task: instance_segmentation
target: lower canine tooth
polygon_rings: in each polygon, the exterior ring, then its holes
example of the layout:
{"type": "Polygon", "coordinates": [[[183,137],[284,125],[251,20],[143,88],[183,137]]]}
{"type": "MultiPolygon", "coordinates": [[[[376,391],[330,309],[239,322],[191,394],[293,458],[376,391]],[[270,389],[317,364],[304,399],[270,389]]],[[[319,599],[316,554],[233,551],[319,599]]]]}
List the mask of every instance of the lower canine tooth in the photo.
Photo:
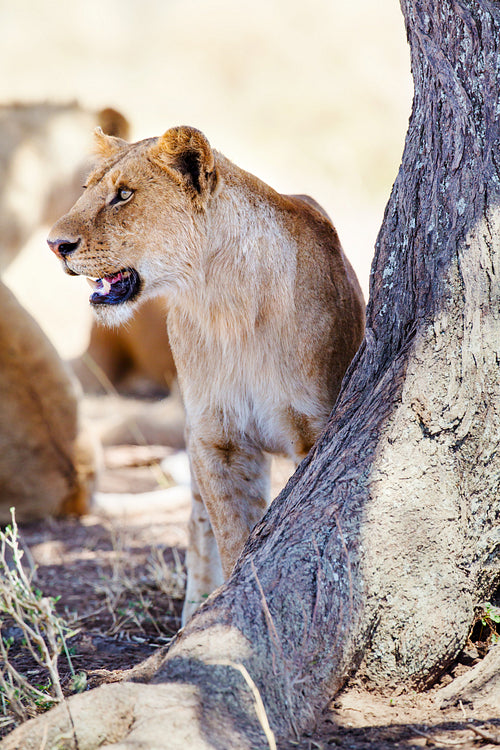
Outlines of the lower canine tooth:
{"type": "Polygon", "coordinates": [[[111,283],[109,282],[104,278],[102,280],[102,291],[101,293],[105,295],[108,294],[111,288],[111,283]]]}

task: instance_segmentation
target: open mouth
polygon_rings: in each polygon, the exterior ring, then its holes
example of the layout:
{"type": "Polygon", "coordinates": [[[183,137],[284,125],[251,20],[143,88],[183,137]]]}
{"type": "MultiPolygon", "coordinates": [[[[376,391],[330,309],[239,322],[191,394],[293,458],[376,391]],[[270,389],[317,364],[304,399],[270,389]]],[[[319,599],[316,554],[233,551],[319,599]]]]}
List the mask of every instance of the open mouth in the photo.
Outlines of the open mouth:
{"type": "Polygon", "coordinates": [[[88,281],[93,290],[90,300],[90,304],[103,304],[112,305],[121,304],[134,298],[140,291],[142,284],[139,274],[135,269],[127,268],[120,271],[112,275],[108,275],[98,279],[94,279],[88,278],[88,281]]]}

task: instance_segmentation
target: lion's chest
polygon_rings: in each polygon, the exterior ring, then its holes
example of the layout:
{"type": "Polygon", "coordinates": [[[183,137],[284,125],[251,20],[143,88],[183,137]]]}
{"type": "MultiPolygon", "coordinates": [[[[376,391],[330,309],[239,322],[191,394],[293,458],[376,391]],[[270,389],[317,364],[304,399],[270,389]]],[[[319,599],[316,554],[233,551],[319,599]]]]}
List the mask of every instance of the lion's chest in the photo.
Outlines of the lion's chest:
{"type": "MultiPolygon", "coordinates": [[[[252,347],[240,342],[224,347],[209,347],[199,339],[197,348],[177,362],[180,384],[190,429],[233,439],[243,435],[266,452],[285,455],[299,461],[310,447],[318,421],[324,420],[322,406],[315,396],[315,388],[298,375],[296,363],[279,347],[252,347]]],[[[174,341],[174,357],[176,352],[174,341]]]]}

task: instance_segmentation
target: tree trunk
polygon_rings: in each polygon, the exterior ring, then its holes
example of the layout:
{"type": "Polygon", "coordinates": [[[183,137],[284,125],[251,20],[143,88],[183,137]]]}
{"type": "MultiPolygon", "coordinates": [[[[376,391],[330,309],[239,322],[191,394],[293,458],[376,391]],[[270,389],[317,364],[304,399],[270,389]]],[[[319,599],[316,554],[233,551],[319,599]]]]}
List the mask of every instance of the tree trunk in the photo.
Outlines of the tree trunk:
{"type": "MultiPolygon", "coordinates": [[[[252,687],[257,686],[272,730],[278,740],[310,726],[318,712],[354,671],[377,684],[432,682],[465,644],[476,604],[489,596],[500,580],[500,534],[498,492],[500,473],[500,326],[500,247],[500,4],[494,0],[401,0],[412,53],[415,96],[402,164],[387,208],[372,270],[366,337],[347,374],[327,430],[251,536],[231,578],[181,632],[167,655],[159,654],[150,665],[150,685],[110,685],[68,702],[80,750],[104,741],[142,742],[144,747],[253,748],[270,746],[252,687]]],[[[23,748],[61,729],[67,720],[64,706],[24,732],[23,748]]],[[[4,742],[4,748],[15,747],[23,727],[4,742]]]]}

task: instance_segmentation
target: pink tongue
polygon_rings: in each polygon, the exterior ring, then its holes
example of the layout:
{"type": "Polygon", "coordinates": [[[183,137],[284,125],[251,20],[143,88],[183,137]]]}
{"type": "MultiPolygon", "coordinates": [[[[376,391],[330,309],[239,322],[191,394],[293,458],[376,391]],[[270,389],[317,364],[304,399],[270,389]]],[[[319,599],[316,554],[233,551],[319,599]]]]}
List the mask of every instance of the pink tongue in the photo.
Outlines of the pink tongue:
{"type": "Polygon", "coordinates": [[[113,276],[105,276],[104,278],[107,282],[111,284],[121,280],[122,278],[122,273],[120,272],[113,276]]]}

